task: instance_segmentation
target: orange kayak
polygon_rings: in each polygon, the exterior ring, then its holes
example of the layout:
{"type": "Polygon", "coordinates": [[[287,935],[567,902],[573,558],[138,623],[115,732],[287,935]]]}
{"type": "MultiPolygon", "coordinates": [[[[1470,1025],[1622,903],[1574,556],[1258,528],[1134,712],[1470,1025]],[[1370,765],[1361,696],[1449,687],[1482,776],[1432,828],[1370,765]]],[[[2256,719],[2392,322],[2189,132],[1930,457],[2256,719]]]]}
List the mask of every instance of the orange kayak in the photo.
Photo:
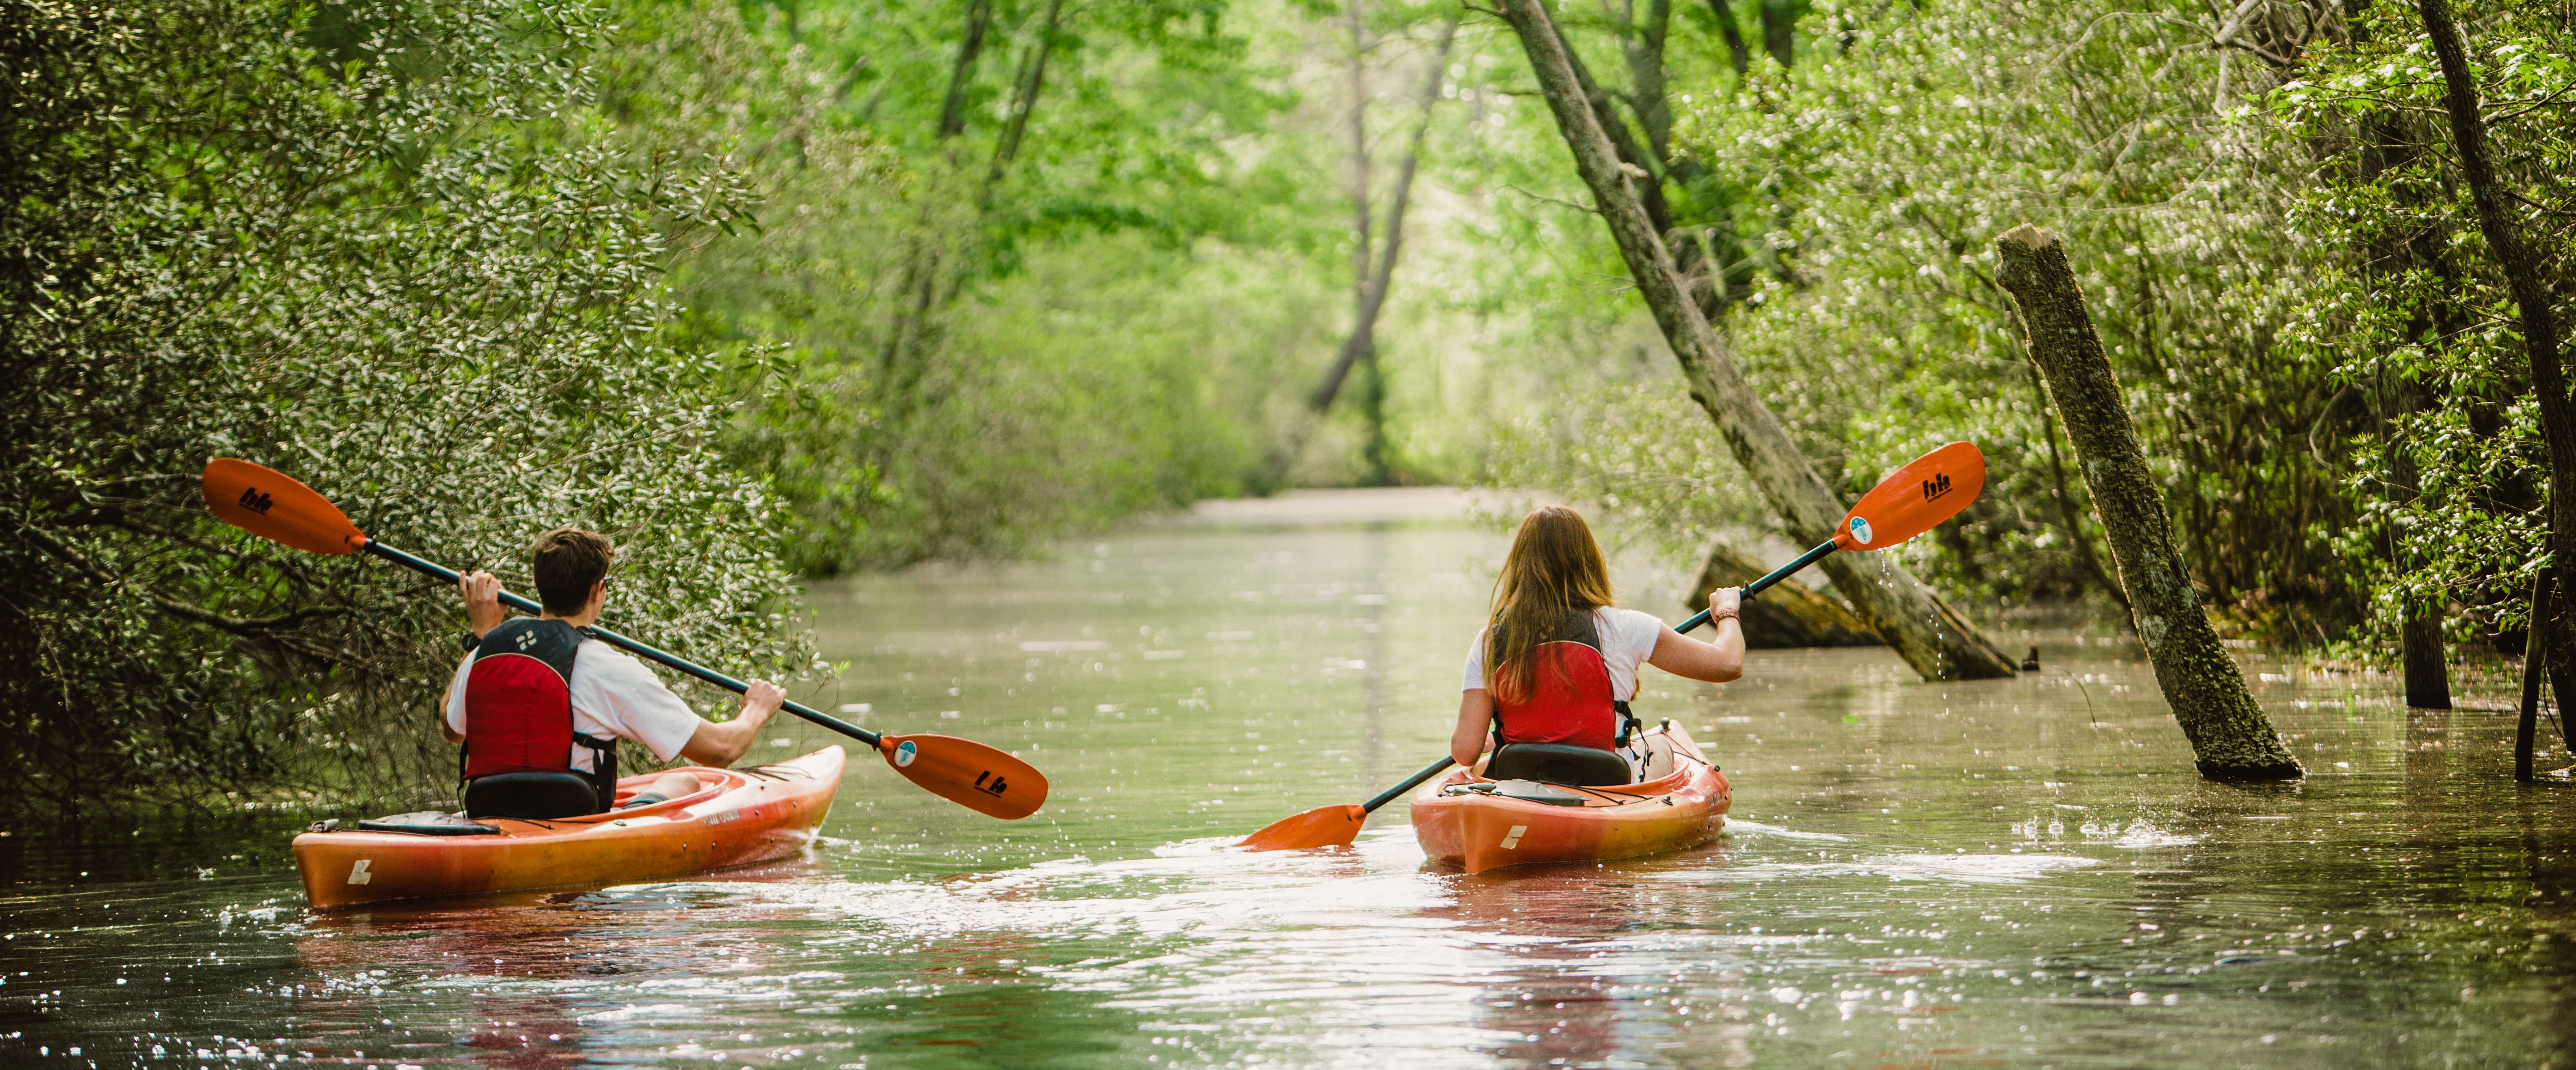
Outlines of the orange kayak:
{"type": "MultiPolygon", "coordinates": [[[[604,885],[682,875],[778,859],[799,853],[811,842],[833,801],[846,759],[842,747],[832,746],[778,765],[734,770],[688,769],[711,782],[695,793],[631,810],[556,820],[480,819],[472,823],[499,829],[486,834],[449,818],[472,835],[366,831],[316,831],[299,835],[292,844],[310,906],[321,910],[405,899],[604,885]]],[[[620,780],[621,800],[658,775],[654,773],[620,780]]]]}
{"type": "Polygon", "coordinates": [[[1480,776],[1481,770],[1457,770],[1417,792],[1411,803],[1412,822],[1423,850],[1433,859],[1475,873],[1508,866],[1623,858],[1688,848],[1709,840],[1721,829],[1732,798],[1729,784],[1684,730],[1667,721],[1644,736],[1648,754],[1645,783],[1569,788],[1524,781],[1493,781],[1480,776]]]}

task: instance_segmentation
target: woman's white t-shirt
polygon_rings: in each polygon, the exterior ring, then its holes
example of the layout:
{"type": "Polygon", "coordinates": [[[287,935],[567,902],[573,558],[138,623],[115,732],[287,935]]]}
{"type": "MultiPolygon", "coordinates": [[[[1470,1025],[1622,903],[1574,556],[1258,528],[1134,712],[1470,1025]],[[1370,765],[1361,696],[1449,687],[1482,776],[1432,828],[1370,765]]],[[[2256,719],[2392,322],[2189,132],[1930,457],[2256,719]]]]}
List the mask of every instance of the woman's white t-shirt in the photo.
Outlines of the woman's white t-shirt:
{"type": "MultiPolygon", "coordinates": [[[[578,645],[569,682],[574,732],[596,738],[616,737],[642,743],[664,762],[674,758],[693,736],[702,719],[638,660],[595,639],[578,645]]],[[[451,729],[461,734],[466,730],[465,684],[474,656],[469,653],[456,671],[447,699],[446,720],[451,729]]],[[[571,748],[570,767],[584,772],[595,769],[595,751],[576,742],[571,748]]]]}
{"type": "MultiPolygon", "coordinates": [[[[1632,701],[1638,688],[1638,668],[1652,654],[1666,626],[1661,619],[1645,612],[1616,607],[1599,607],[1594,614],[1602,656],[1616,701],[1632,701]]],[[[1484,663],[1486,632],[1480,629],[1466,658],[1462,691],[1485,688],[1484,663]]]]}

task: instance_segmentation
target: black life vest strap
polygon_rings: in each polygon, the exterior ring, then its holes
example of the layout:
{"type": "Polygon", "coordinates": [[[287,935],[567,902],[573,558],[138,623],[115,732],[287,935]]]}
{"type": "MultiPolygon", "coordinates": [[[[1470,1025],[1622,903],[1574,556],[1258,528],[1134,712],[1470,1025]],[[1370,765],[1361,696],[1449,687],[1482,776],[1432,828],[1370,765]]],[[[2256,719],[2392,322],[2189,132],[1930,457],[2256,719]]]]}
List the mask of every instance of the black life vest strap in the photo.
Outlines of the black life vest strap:
{"type": "Polygon", "coordinates": [[[1627,749],[1632,738],[1642,733],[1642,724],[1633,713],[1629,702],[1625,700],[1614,700],[1613,706],[1621,719],[1615,742],[1615,749],[1627,749]]]}
{"type": "Polygon", "coordinates": [[[616,737],[600,738],[576,732],[571,735],[575,744],[592,750],[594,754],[593,770],[581,775],[590,780],[599,799],[602,813],[614,806],[616,791],[616,784],[619,778],[617,744],[616,737]]]}

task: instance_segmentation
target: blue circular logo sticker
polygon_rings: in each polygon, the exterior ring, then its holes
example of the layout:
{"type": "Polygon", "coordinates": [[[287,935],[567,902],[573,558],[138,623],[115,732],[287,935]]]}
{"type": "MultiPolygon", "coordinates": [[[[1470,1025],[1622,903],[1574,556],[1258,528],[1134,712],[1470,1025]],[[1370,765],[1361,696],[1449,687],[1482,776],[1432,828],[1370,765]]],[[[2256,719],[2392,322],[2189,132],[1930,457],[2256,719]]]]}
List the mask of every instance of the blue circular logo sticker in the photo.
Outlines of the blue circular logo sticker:
{"type": "Polygon", "coordinates": [[[1872,540],[1872,534],[1871,527],[1865,519],[1856,515],[1849,518],[1849,530],[1856,543],[1863,546],[1868,545],[1872,540]]]}
{"type": "Polygon", "coordinates": [[[907,740],[897,745],[894,751],[894,764],[899,767],[908,767],[917,757],[918,748],[914,742],[907,740]]]}

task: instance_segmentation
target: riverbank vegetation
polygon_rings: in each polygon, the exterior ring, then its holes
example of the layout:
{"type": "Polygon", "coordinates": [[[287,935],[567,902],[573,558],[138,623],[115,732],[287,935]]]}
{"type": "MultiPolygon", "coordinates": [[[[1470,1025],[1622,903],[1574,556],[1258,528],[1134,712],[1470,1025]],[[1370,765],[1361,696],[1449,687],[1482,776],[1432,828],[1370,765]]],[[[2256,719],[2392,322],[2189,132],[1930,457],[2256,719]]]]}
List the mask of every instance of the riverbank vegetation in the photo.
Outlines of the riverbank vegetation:
{"type": "MultiPolygon", "coordinates": [[[[1038,551],[1047,539],[1193,500],[1310,485],[1465,481],[1566,494],[1678,557],[1782,532],[1684,390],[1507,27],[1478,9],[1420,0],[1256,4],[1215,0],[357,0],[353,2],[0,0],[7,55],[6,413],[0,550],[19,583],[0,607],[0,751],[32,774],[0,791],[8,811],[423,783],[444,759],[422,713],[452,657],[452,607],[387,569],[285,556],[208,523],[191,482],[207,456],[234,453],[293,471],[392,544],[513,575],[534,532],[564,521],[602,525],[626,547],[617,615],[694,654],[782,674],[812,667],[790,615],[793,577],[1038,551]]],[[[2514,648],[2547,533],[2548,471],[2512,301],[2458,179],[2432,53],[2412,6],[2383,2],[1889,4],[1832,0],[1574,0],[1554,13],[1639,198],[1708,319],[1802,453],[1843,493],[1942,440],[1978,441],[1993,470],[1979,506],[1906,551],[1908,567],[1967,607],[2120,597],[2084,482],[1995,282],[1994,235],[2028,221],[2062,234],[2201,593],[2230,635],[2385,658],[2413,639],[2514,648]]],[[[2518,0],[2461,9],[2498,160],[2550,284],[2564,292],[2570,14],[2563,4],[2518,0]]]]}

